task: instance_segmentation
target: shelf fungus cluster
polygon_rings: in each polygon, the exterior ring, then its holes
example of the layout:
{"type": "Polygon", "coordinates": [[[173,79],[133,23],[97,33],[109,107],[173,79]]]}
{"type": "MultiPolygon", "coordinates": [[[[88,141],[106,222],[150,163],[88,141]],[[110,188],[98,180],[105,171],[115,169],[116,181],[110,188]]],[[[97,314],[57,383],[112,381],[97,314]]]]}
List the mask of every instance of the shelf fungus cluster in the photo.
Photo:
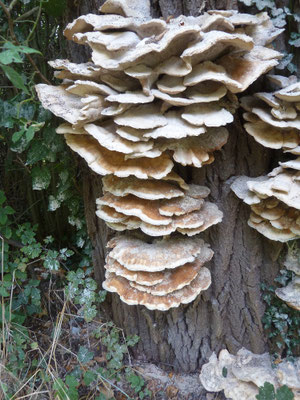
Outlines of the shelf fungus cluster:
{"type": "Polygon", "coordinates": [[[242,177],[237,178],[231,187],[235,194],[251,207],[251,212],[248,224],[266,237],[272,240],[284,242],[295,239],[300,238],[300,84],[294,76],[288,77],[270,75],[269,79],[276,85],[280,87],[277,91],[270,93],[265,92],[257,93],[253,96],[246,96],[241,99],[241,104],[245,111],[243,115],[246,122],[244,126],[247,132],[258,142],[264,146],[275,149],[281,149],[286,153],[290,153],[298,157],[284,162],[279,162],[279,166],[266,176],[256,178],[242,177]]]}
{"type": "Polygon", "coordinates": [[[173,307],[177,307],[181,304],[186,304],[194,300],[202,291],[207,289],[211,283],[210,271],[203,265],[212,258],[213,252],[203,240],[199,238],[188,239],[179,237],[154,240],[150,243],[132,236],[121,235],[112,239],[108,244],[112,249],[107,258],[106,269],[106,279],[103,286],[106,290],[117,293],[124,302],[131,305],[141,304],[152,310],[158,310],[165,311],[173,307]]]}
{"type": "Polygon", "coordinates": [[[296,239],[300,236],[300,183],[299,179],[300,175],[299,169],[300,163],[290,162],[282,162],[280,166],[274,169],[270,174],[256,178],[252,178],[244,176],[237,178],[231,186],[232,189],[236,195],[251,207],[251,212],[248,222],[250,226],[271,240],[283,242],[296,239]]]}
{"type": "Polygon", "coordinates": [[[68,145],[85,160],[93,171],[103,176],[104,195],[97,200],[97,214],[112,229],[120,233],[107,245],[113,249],[107,256],[105,289],[119,293],[122,300],[129,304],[142,304],[151,309],[165,310],[190,302],[210,285],[210,273],[203,265],[211,259],[213,252],[196,235],[222,220],[222,212],[206,199],[210,192],[206,187],[186,184],[173,168],[175,163],[199,168],[214,161],[214,151],[222,149],[228,139],[228,132],[225,126],[233,121],[233,115],[238,105],[236,94],[244,91],[258,78],[278,64],[281,54],[272,48],[271,42],[283,31],[274,27],[266,12],[256,15],[240,14],[235,11],[210,11],[198,17],[179,17],[166,20],[150,18],[150,0],[107,0],[100,9],[101,15],[83,15],[67,26],[64,33],[69,40],[88,46],[91,50],[91,62],[76,64],[66,60],[55,60],[49,64],[56,70],[55,77],[63,81],[59,86],[37,84],[37,92],[43,106],[66,121],[57,128],[57,133],[64,134],[68,145]],[[129,265],[120,254],[119,249],[135,252],[144,260],[140,269],[140,263],[129,265]],[[161,260],[160,268],[154,266],[157,258],[161,260]]]}
{"type": "Polygon", "coordinates": [[[243,115],[246,122],[244,126],[247,132],[259,143],[266,147],[274,149],[281,149],[285,152],[300,156],[300,85],[295,76],[288,77],[269,75],[270,80],[277,85],[280,85],[280,89],[272,93],[264,92],[257,93],[252,96],[246,96],[241,98],[241,104],[245,111],[243,115]]]}
{"type": "Polygon", "coordinates": [[[221,350],[218,358],[214,352],[210,358],[208,363],[203,366],[200,375],[200,381],[206,390],[212,392],[219,392],[223,390],[226,398],[231,400],[250,399],[256,399],[259,393],[259,388],[264,386],[265,382],[269,382],[276,389],[285,385],[293,392],[295,400],[300,400],[300,377],[299,373],[300,365],[300,358],[293,361],[281,360],[274,366],[271,357],[268,353],[260,354],[255,354],[243,348],[237,352],[237,355],[232,355],[226,350],[221,350]]]}

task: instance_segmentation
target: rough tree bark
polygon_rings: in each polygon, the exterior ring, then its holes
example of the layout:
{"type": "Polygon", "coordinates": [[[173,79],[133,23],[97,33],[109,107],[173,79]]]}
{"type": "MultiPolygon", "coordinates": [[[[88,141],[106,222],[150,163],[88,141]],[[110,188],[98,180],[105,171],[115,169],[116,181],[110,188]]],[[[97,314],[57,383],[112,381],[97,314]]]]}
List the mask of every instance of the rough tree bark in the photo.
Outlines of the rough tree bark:
{"type": "MultiPolygon", "coordinates": [[[[212,286],[192,303],[168,312],[154,312],[140,306],[128,306],[120,301],[117,295],[109,296],[109,309],[114,322],[124,329],[126,334],[136,334],[140,336],[140,341],[135,352],[137,358],[186,372],[196,371],[205,362],[212,352],[225,348],[234,353],[243,346],[256,353],[260,353],[266,350],[266,340],[261,321],[264,310],[260,287],[261,282],[272,282],[278,271],[276,260],[280,247],[265,239],[246,225],[250,209],[236,198],[229,188],[234,176],[244,174],[251,176],[261,175],[271,170],[276,164],[276,152],[265,149],[255,142],[242,128],[239,115],[236,115],[235,122],[229,128],[231,138],[221,151],[215,154],[216,158],[214,163],[201,169],[185,169],[186,178],[191,182],[207,185],[211,190],[211,200],[217,203],[224,214],[223,222],[210,229],[204,237],[211,246],[215,254],[210,266],[212,274],[212,286]]],[[[100,283],[103,279],[104,271],[105,246],[109,233],[104,223],[95,216],[95,200],[101,193],[101,178],[84,167],[84,197],[87,223],[94,250],[93,255],[96,277],[100,283]]],[[[152,0],[153,16],[176,16],[181,14],[196,15],[207,9],[237,9],[237,0],[152,0]]],[[[69,7],[68,21],[86,12],[96,12],[101,2],[95,1],[79,2],[77,8],[69,7]]],[[[74,51],[73,43],[68,45],[73,61],[82,61],[83,51],[78,49],[74,51]]]]}

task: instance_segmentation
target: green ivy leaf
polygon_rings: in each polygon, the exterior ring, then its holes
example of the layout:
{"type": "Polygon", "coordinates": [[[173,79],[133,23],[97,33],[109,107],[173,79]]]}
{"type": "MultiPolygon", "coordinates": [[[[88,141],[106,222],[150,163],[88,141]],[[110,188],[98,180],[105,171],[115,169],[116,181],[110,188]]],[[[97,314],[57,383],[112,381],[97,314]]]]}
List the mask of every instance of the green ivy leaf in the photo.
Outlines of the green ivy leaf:
{"type": "Polygon", "coordinates": [[[1,67],[6,76],[12,83],[16,88],[20,89],[29,95],[29,92],[24,83],[22,76],[16,71],[11,67],[7,65],[0,64],[1,67]]]}
{"type": "Polygon", "coordinates": [[[42,53],[41,52],[37,50],[24,45],[18,45],[20,46],[16,46],[19,52],[27,54],[34,54],[32,53],[42,55],[42,53]]]}
{"type": "Polygon", "coordinates": [[[34,137],[35,132],[36,130],[34,126],[30,126],[26,131],[26,135],[25,133],[27,141],[28,142],[30,142],[34,137]]]}
{"type": "Polygon", "coordinates": [[[59,254],[58,252],[53,250],[49,250],[47,254],[44,259],[44,264],[43,262],[44,267],[52,271],[58,271],[60,266],[59,262],[57,258],[59,254]]]}
{"type": "Polygon", "coordinates": [[[79,382],[74,376],[70,375],[69,375],[67,376],[66,377],[66,381],[65,379],[66,384],[70,387],[69,388],[73,387],[75,388],[79,386],[79,382]]]}
{"type": "Polygon", "coordinates": [[[33,190],[41,190],[46,189],[49,187],[51,179],[51,174],[49,169],[45,166],[39,167],[40,166],[36,166],[31,170],[32,184],[33,190]]]}
{"type": "Polygon", "coordinates": [[[48,155],[48,150],[47,146],[45,146],[41,140],[39,140],[33,139],[27,152],[27,159],[26,164],[28,165],[32,165],[38,162],[46,159],[48,155]]]}
{"type": "Polygon", "coordinates": [[[15,143],[19,140],[20,140],[23,135],[24,135],[25,131],[25,127],[22,128],[18,131],[13,133],[12,138],[13,143],[15,143]]]}
{"type": "Polygon", "coordinates": [[[0,296],[5,297],[9,297],[10,295],[10,293],[8,292],[4,286],[0,286],[0,296]]]}
{"type": "Polygon", "coordinates": [[[3,191],[1,189],[0,192],[0,205],[1,205],[6,201],[6,197],[3,191]]]}
{"type": "Polygon", "coordinates": [[[4,208],[0,208],[0,225],[5,225],[7,221],[8,220],[7,215],[5,212],[5,209],[4,208]]]}
{"type": "Polygon", "coordinates": [[[275,400],[275,391],[274,387],[271,383],[267,382],[265,382],[264,386],[259,388],[259,393],[260,394],[256,395],[256,399],[261,400],[275,400]]]}
{"type": "Polygon", "coordinates": [[[295,32],[292,32],[290,36],[289,44],[295,47],[300,47],[300,34],[295,32]]]}
{"type": "Polygon", "coordinates": [[[276,400],[292,400],[294,399],[294,395],[292,391],[285,385],[284,385],[277,390],[276,395],[276,400]]]}
{"type": "Polygon", "coordinates": [[[18,63],[22,63],[23,61],[18,52],[11,50],[6,50],[0,53],[0,63],[6,65],[10,64],[14,62],[18,63]]]}
{"type": "Polygon", "coordinates": [[[93,351],[89,351],[89,349],[84,346],[80,346],[79,349],[77,357],[78,356],[79,363],[80,362],[83,364],[85,364],[92,360],[94,356],[94,352],[93,351]]]}
{"type": "Polygon", "coordinates": [[[97,374],[95,372],[88,370],[84,375],[84,381],[85,385],[89,386],[91,383],[97,379],[97,374]]]}

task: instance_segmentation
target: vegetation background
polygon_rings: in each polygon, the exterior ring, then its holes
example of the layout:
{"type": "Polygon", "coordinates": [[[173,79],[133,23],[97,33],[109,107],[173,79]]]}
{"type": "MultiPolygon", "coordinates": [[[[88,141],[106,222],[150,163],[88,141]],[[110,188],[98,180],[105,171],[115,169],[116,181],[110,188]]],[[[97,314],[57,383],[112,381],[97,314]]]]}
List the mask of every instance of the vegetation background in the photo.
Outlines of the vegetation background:
{"type": "MultiPolygon", "coordinates": [[[[132,354],[137,358],[155,362],[165,369],[189,372],[198,371],[211,352],[226,347],[232,352],[244,346],[258,353],[269,348],[276,358],[299,355],[300,313],[291,309],[274,296],[275,286],[287,284],[292,275],[283,270],[280,274],[281,260],[287,251],[298,252],[298,242],[285,247],[273,245],[253,231],[246,224],[248,210],[229,192],[230,177],[243,173],[255,176],[271,170],[277,163],[279,153],[263,149],[244,133],[238,115],[231,132],[231,139],[214,163],[199,172],[189,169],[184,172],[186,179],[198,183],[206,183],[211,187],[214,200],[226,214],[222,225],[212,229],[207,238],[216,253],[213,267],[214,283],[202,300],[168,313],[151,312],[141,307],[126,307],[114,296],[107,296],[98,286],[103,276],[104,247],[109,233],[94,214],[94,201],[101,191],[100,181],[66,146],[62,137],[54,133],[59,120],[42,108],[36,97],[34,85],[40,82],[57,84],[46,61],[58,58],[68,58],[75,62],[84,62],[89,56],[87,49],[65,41],[62,33],[66,23],[87,12],[96,12],[101,2],[96,1],[44,0],[0,0],[0,92],[0,222],[1,272],[0,295],[1,299],[0,322],[0,399],[53,399],[66,400],[89,399],[164,398],[172,396],[144,379],[134,366],[132,354]],[[250,274],[248,270],[249,259],[254,267],[250,274]]],[[[298,73],[300,40],[299,27],[299,5],[296,1],[250,0],[211,0],[203,2],[199,0],[155,0],[151,2],[154,16],[197,15],[200,11],[213,8],[233,8],[252,13],[267,10],[277,27],[285,27],[286,33],[275,45],[286,54],[277,73],[298,73]]],[[[266,85],[262,79],[256,85],[266,85]]]]}

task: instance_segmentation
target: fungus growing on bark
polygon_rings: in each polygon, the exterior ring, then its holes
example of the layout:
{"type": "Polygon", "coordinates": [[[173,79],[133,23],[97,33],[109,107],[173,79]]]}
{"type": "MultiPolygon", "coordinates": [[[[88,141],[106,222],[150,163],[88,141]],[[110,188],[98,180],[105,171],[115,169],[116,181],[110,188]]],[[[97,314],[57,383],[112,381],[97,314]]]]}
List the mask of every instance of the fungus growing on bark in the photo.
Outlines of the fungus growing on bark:
{"type": "Polygon", "coordinates": [[[287,168],[280,167],[275,169],[267,176],[257,178],[241,177],[237,178],[231,186],[236,195],[250,205],[251,209],[251,213],[248,222],[249,226],[255,229],[268,238],[272,240],[284,242],[298,238],[300,235],[300,183],[298,179],[299,171],[291,168],[295,163],[290,164],[280,163],[287,168]]]}
{"type": "Polygon", "coordinates": [[[298,82],[294,83],[294,77],[289,78],[273,75],[270,80],[283,89],[269,93],[257,93],[253,96],[247,96],[241,99],[241,105],[248,112],[243,116],[247,121],[244,125],[247,132],[258,142],[264,146],[275,149],[282,149],[286,152],[299,155],[300,133],[300,112],[297,108],[297,103],[300,98],[300,86],[298,82]]]}
{"type": "Polygon", "coordinates": [[[259,392],[259,387],[264,386],[265,382],[271,383],[276,390],[285,384],[294,393],[295,399],[299,399],[300,387],[300,379],[299,375],[300,363],[300,358],[290,361],[282,360],[274,366],[271,357],[268,353],[260,354],[255,354],[243,348],[238,351],[236,356],[232,355],[226,350],[221,350],[218,357],[213,352],[207,364],[203,365],[200,375],[200,380],[205,389],[210,392],[219,392],[223,390],[226,397],[233,400],[248,399],[255,399],[259,392]],[[226,370],[226,376],[224,376],[224,370],[226,370]]]}
{"type": "Polygon", "coordinates": [[[91,63],[74,64],[67,60],[55,60],[49,64],[56,69],[55,76],[64,80],[60,86],[37,85],[37,91],[44,107],[68,122],[59,126],[57,132],[65,135],[67,144],[85,160],[93,171],[103,176],[104,195],[97,202],[97,215],[116,231],[142,230],[145,239],[134,239],[126,232],[109,243],[113,248],[107,259],[105,289],[119,293],[122,300],[130,304],[142,304],[151,309],[166,310],[189,302],[210,285],[210,272],[202,265],[211,259],[213,252],[196,235],[222,220],[223,215],[216,205],[205,200],[210,190],[204,186],[188,185],[173,170],[174,162],[199,168],[214,161],[213,152],[222,148],[228,140],[228,131],[223,127],[232,122],[238,103],[235,93],[242,92],[261,75],[277,64],[281,55],[268,45],[279,33],[265,13],[254,16],[233,11],[211,11],[198,17],[182,16],[165,21],[151,18],[149,0],[108,0],[100,7],[101,15],[88,14],[80,17],[66,27],[64,34],[70,40],[91,47],[91,63]],[[151,253],[151,261],[142,267],[138,264],[130,268],[118,254],[121,244],[126,246],[126,252],[139,251],[132,260],[142,254],[145,262],[151,253]],[[161,241],[152,237],[169,236],[161,241]],[[167,270],[175,267],[173,273],[167,270]]]}
{"type": "Polygon", "coordinates": [[[176,231],[191,236],[201,232],[213,225],[221,221],[223,215],[213,203],[205,202],[203,198],[207,196],[207,192],[202,189],[203,197],[200,197],[200,190],[197,197],[190,197],[188,190],[183,197],[161,200],[146,200],[130,194],[122,197],[115,196],[107,192],[102,198],[97,199],[97,215],[106,221],[110,227],[110,223],[120,223],[119,230],[123,230],[122,227],[129,230],[140,229],[145,233],[151,236],[159,236],[168,235],[176,231]]]}
{"type": "MultiPolygon", "coordinates": [[[[251,212],[248,224],[252,227],[271,240],[284,242],[300,237],[300,188],[299,184],[300,164],[299,158],[279,163],[279,167],[275,168],[268,176],[260,177],[255,180],[247,177],[239,177],[231,187],[235,194],[251,207],[251,212]]],[[[246,112],[243,117],[248,121],[244,126],[247,132],[258,142],[266,147],[277,149],[282,149],[286,152],[299,155],[300,129],[300,117],[297,107],[299,84],[295,81],[295,77],[284,77],[272,75],[270,80],[282,89],[269,93],[257,93],[253,96],[246,96],[241,99],[241,103],[246,112]]],[[[281,297],[292,295],[296,287],[291,282],[290,289],[280,289],[281,297]]]]}

